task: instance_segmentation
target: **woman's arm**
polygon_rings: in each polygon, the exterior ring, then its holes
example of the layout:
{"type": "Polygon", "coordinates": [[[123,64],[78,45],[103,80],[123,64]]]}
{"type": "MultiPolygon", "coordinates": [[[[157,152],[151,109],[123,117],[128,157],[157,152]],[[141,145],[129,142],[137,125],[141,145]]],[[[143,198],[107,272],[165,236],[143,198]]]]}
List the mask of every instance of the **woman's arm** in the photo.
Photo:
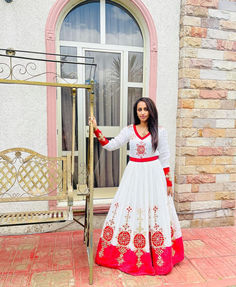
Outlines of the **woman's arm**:
{"type": "MultiPolygon", "coordinates": [[[[167,131],[163,128],[159,131],[160,133],[158,140],[159,141],[158,143],[159,159],[163,168],[166,178],[167,187],[172,187],[172,183],[170,175],[170,171],[169,162],[170,155],[168,141],[168,136],[167,131]]],[[[171,194],[172,196],[172,189],[169,188],[168,194],[171,194]]]]}
{"type": "Polygon", "coordinates": [[[130,136],[130,132],[128,127],[123,128],[120,132],[119,135],[114,138],[110,140],[107,139],[97,127],[96,119],[94,118],[89,120],[92,121],[94,128],[94,132],[100,143],[106,150],[113,151],[117,149],[118,149],[129,141],[130,136]]]}

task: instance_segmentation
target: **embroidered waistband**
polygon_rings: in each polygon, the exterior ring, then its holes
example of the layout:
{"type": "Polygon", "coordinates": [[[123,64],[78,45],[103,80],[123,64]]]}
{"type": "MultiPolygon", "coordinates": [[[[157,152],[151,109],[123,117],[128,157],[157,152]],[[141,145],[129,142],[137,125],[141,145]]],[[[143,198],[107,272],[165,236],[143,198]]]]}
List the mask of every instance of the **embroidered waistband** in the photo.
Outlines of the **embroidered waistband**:
{"type": "Polygon", "coordinates": [[[152,156],[154,157],[142,158],[138,158],[130,157],[129,159],[130,161],[139,162],[147,162],[156,160],[160,157],[156,156],[152,156]]]}

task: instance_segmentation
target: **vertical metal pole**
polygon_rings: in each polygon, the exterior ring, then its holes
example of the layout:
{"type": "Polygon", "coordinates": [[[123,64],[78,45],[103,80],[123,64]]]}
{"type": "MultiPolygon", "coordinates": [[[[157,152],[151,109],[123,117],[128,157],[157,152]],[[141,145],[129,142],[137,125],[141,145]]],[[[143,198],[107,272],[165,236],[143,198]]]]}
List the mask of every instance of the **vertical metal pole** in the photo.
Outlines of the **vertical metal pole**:
{"type": "MultiPolygon", "coordinates": [[[[89,284],[93,284],[93,204],[94,174],[94,144],[93,127],[92,123],[90,123],[89,128],[89,207],[88,205],[89,211],[89,268],[89,284]]],[[[89,92],[90,104],[90,117],[94,116],[94,99],[93,86],[93,82],[92,84],[92,88],[89,92]]]]}
{"type": "Polygon", "coordinates": [[[15,50],[10,48],[8,49],[6,49],[6,53],[9,57],[10,55],[10,79],[13,80],[13,72],[12,57],[16,56],[15,55],[15,50]]]}
{"type": "Polygon", "coordinates": [[[12,57],[10,57],[10,79],[12,80],[13,79],[13,75],[12,62],[12,57]]]}
{"type": "Polygon", "coordinates": [[[72,146],[71,161],[72,159],[71,166],[72,183],[72,187],[73,187],[74,171],[74,161],[75,145],[75,116],[76,108],[75,104],[76,102],[77,90],[76,88],[72,88],[72,146]]]}

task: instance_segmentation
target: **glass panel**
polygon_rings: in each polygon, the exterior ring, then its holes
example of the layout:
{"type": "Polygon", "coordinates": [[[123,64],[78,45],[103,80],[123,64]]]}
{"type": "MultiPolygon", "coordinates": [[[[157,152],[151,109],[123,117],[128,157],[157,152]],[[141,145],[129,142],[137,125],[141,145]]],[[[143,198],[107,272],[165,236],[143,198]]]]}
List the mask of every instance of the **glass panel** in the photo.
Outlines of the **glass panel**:
{"type": "Polygon", "coordinates": [[[127,121],[128,125],[134,123],[133,112],[133,108],[135,101],[142,97],[142,88],[137,88],[129,87],[128,90],[128,108],[127,121]]]}
{"type": "MultiPolygon", "coordinates": [[[[61,66],[61,76],[62,78],[77,79],[77,68],[76,64],[70,64],[62,63],[61,66]]],[[[77,48],[75,47],[60,46],[60,53],[64,55],[78,56],[77,55],[77,48]]],[[[77,58],[66,56],[62,56],[61,59],[61,61],[77,62],[77,58]]]]}
{"type": "MultiPolygon", "coordinates": [[[[97,139],[95,139],[94,144],[94,187],[115,187],[119,185],[119,154],[120,156],[119,150],[113,151],[114,152],[107,151],[103,148],[102,147],[97,139]]],[[[88,152],[88,137],[86,147],[87,147],[86,152],[88,152]]]]}
{"type": "MultiPolygon", "coordinates": [[[[62,150],[65,151],[71,151],[72,149],[72,95],[71,88],[61,88],[61,102],[62,122],[62,150]]],[[[77,122],[76,120],[75,136],[75,150],[78,150],[78,133],[77,122]]],[[[77,98],[76,100],[76,118],[77,120],[77,98]]]]}
{"type": "MultiPolygon", "coordinates": [[[[98,125],[103,126],[120,126],[120,53],[110,53],[102,52],[86,51],[86,56],[91,56],[95,58],[95,62],[97,66],[95,78],[95,97],[94,110],[98,125]]],[[[86,119],[88,118],[89,112],[89,100],[86,96],[86,119]]],[[[90,80],[89,79],[90,67],[86,67],[86,81],[90,80]]]]}
{"type": "Polygon", "coordinates": [[[111,1],[106,1],[106,43],[109,44],[121,45],[132,46],[138,46],[143,47],[143,40],[141,32],[139,27],[136,21],[132,15],[128,11],[118,4],[111,1]]]}
{"type": "Polygon", "coordinates": [[[99,1],[86,1],[72,9],[65,18],[61,27],[60,36],[60,40],[70,41],[87,42],[100,43],[100,5],[99,1]]]}
{"type": "Polygon", "coordinates": [[[129,52],[128,59],[128,81],[131,82],[142,82],[143,80],[143,53],[137,52],[129,52]]]}
{"type": "MultiPolygon", "coordinates": [[[[78,180],[78,156],[75,156],[74,159],[74,175],[72,179],[73,184],[73,188],[75,189],[77,188],[78,180]]],[[[85,172],[86,174],[86,169],[85,172]]]]}

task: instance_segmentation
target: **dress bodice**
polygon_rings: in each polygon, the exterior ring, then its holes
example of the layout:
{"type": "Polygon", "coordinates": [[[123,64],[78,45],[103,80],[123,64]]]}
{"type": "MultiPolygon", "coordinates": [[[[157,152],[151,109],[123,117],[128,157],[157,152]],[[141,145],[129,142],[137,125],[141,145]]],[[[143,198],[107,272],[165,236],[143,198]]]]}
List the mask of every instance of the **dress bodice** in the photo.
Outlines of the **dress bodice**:
{"type": "Polygon", "coordinates": [[[152,145],[152,139],[150,133],[143,137],[140,136],[137,131],[135,125],[130,125],[130,126],[123,128],[118,136],[109,141],[103,147],[108,150],[112,151],[117,149],[129,142],[129,156],[134,158],[141,159],[147,158],[155,156],[159,156],[163,168],[169,166],[169,158],[170,156],[168,144],[168,138],[166,130],[162,127],[158,127],[158,145],[157,149],[153,152],[152,145]]]}
{"type": "Polygon", "coordinates": [[[152,157],[158,155],[159,155],[158,149],[154,152],[152,148],[151,134],[149,132],[146,136],[142,137],[138,134],[136,127],[137,126],[133,126],[133,129],[132,134],[129,141],[130,150],[129,151],[129,156],[135,158],[143,158],[152,157]]]}

